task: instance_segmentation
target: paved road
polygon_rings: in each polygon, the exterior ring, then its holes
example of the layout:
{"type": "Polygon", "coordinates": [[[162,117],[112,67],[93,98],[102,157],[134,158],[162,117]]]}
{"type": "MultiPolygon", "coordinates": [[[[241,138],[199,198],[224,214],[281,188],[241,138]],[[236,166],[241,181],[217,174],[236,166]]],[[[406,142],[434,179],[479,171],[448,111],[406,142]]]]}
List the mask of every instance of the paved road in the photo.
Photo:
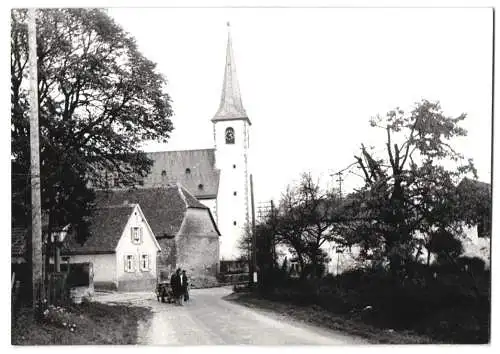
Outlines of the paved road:
{"type": "Polygon", "coordinates": [[[123,302],[152,308],[154,314],[151,322],[139,324],[139,344],[162,345],[214,345],[225,344],[236,345],[240,344],[263,345],[302,345],[362,344],[367,343],[361,339],[290,320],[267,311],[252,309],[223,300],[222,297],[231,293],[231,289],[225,288],[215,288],[211,289],[191,289],[191,300],[182,307],[171,304],[158,303],[153,293],[98,294],[95,300],[103,302],[123,302]]]}

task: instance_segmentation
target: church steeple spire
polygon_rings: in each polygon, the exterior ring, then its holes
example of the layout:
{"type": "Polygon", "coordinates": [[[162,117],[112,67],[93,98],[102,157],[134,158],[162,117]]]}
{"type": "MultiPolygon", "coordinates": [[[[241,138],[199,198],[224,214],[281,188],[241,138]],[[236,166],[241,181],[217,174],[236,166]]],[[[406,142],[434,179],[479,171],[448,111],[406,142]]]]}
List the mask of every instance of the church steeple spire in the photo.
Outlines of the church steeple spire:
{"type": "Polygon", "coordinates": [[[245,119],[250,123],[245,110],[243,106],[238,82],[236,72],[236,68],[233,53],[229,21],[227,22],[228,30],[228,39],[226,53],[226,63],[220,104],[217,112],[212,120],[214,122],[224,120],[245,119]]]}

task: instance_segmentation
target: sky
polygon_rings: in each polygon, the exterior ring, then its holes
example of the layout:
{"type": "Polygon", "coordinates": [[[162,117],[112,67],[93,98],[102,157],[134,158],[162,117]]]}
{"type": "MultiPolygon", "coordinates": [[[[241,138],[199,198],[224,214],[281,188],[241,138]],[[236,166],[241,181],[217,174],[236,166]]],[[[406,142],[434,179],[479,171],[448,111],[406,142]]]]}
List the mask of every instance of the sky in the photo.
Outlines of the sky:
{"type": "MultiPolygon", "coordinates": [[[[213,147],[212,118],[219,105],[223,78],[227,37],[227,22],[231,22],[231,34],[238,78],[244,106],[252,123],[251,130],[250,170],[253,175],[256,201],[277,200],[288,184],[297,180],[302,172],[310,172],[324,184],[331,185],[335,182],[330,175],[352,163],[362,143],[381,152],[384,146],[384,135],[369,126],[369,118],[397,107],[409,110],[421,99],[439,100],[445,113],[453,117],[465,112],[468,116],[461,125],[468,130],[468,136],[455,142],[454,147],[475,162],[480,180],[489,182],[491,177],[492,31],[492,10],[484,8],[166,8],[112,8],[107,12],[136,39],[141,53],[158,64],[157,69],[168,79],[167,90],[173,101],[175,129],[168,144],[146,143],[143,149],[150,151],[208,148],[213,147]]],[[[362,179],[352,174],[346,174],[341,188],[346,192],[362,185],[362,179]]]]}

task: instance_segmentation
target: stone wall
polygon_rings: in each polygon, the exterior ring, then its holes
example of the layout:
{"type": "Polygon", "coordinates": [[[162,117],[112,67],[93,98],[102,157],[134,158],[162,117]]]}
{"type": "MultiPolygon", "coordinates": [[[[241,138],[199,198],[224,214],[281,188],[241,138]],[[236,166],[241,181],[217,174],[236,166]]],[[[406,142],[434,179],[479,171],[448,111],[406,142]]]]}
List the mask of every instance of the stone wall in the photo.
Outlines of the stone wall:
{"type": "Polygon", "coordinates": [[[162,238],[157,240],[162,250],[158,253],[157,259],[158,276],[160,280],[169,280],[171,274],[176,268],[176,262],[177,248],[174,237],[170,239],[162,238]]]}
{"type": "Polygon", "coordinates": [[[176,239],[177,250],[176,265],[186,270],[192,287],[204,287],[216,285],[216,278],[219,267],[219,235],[217,231],[208,209],[189,208],[186,212],[186,215],[176,239]]]}
{"type": "Polygon", "coordinates": [[[178,259],[177,266],[185,269],[190,280],[190,284],[194,287],[205,287],[215,285],[217,282],[216,278],[218,270],[219,254],[219,242],[218,237],[208,236],[182,236],[178,238],[178,259]]]}
{"type": "Polygon", "coordinates": [[[89,286],[85,286],[75,287],[70,289],[70,298],[72,302],[78,304],[85,300],[92,301],[93,301],[95,293],[94,286],[93,282],[89,286]]]}

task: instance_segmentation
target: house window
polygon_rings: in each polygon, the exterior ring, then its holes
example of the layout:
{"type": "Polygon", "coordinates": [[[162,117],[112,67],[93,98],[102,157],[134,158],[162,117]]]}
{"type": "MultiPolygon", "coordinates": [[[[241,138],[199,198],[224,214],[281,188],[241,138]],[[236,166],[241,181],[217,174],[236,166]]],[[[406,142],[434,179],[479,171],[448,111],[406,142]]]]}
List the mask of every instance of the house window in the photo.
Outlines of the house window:
{"type": "Polygon", "coordinates": [[[164,170],[162,170],[161,175],[163,177],[167,176],[166,175],[166,171],[164,170]]]}
{"type": "Polygon", "coordinates": [[[233,169],[237,168],[236,167],[235,163],[234,165],[233,163],[233,169]]]}
{"type": "Polygon", "coordinates": [[[237,224],[237,222],[235,221],[233,221],[233,225],[236,226],[237,224]]]}
{"type": "Polygon", "coordinates": [[[186,174],[190,174],[191,172],[190,168],[186,168],[185,171],[186,174]]]}
{"type": "Polygon", "coordinates": [[[235,192],[234,190],[233,195],[236,196],[237,194],[236,190],[235,192]]]}
{"type": "Polygon", "coordinates": [[[143,271],[149,271],[150,269],[150,258],[148,254],[141,254],[140,267],[142,272],[143,271]]]}
{"type": "Polygon", "coordinates": [[[225,131],[225,138],[226,144],[233,144],[235,143],[235,139],[234,130],[232,127],[227,127],[225,131]]]}
{"type": "Polygon", "coordinates": [[[203,190],[203,186],[204,188],[203,184],[199,184],[198,187],[199,190],[203,190]]]}
{"type": "Polygon", "coordinates": [[[134,256],[132,255],[126,255],[125,258],[124,266],[125,268],[125,272],[133,272],[135,271],[134,260],[134,256]]]}
{"type": "Polygon", "coordinates": [[[142,240],[142,228],[138,227],[132,227],[131,230],[131,239],[133,244],[140,244],[142,240]]]}

